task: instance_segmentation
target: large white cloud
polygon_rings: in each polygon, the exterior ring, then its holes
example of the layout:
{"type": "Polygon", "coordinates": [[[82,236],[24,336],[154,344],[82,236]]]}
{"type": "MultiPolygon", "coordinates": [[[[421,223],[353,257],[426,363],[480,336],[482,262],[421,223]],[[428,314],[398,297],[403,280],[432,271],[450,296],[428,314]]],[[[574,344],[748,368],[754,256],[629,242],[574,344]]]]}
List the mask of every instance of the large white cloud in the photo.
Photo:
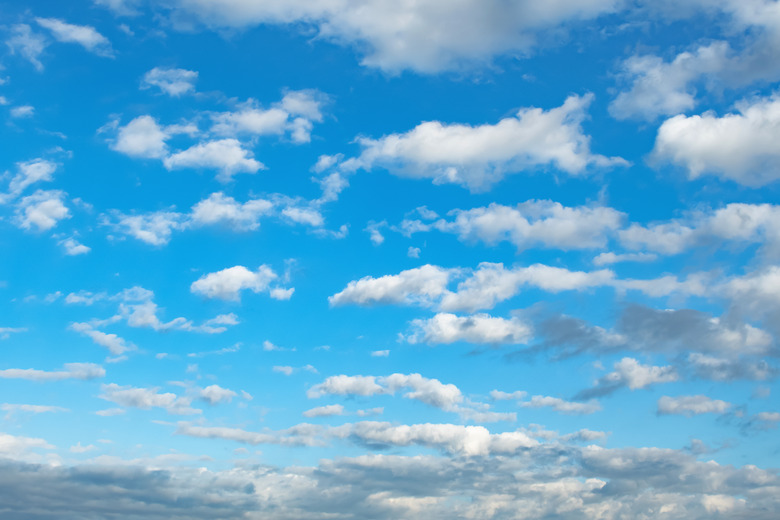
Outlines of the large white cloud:
{"type": "Polygon", "coordinates": [[[397,3],[389,0],[277,0],[258,3],[244,0],[176,0],[179,9],[196,17],[203,24],[212,28],[229,27],[245,27],[263,24],[310,24],[316,26],[320,36],[355,46],[364,52],[362,64],[392,72],[408,69],[429,73],[490,61],[496,54],[530,52],[535,46],[537,33],[573,22],[592,19],[612,11],[621,3],[616,0],[562,0],[544,5],[526,0],[508,4],[497,0],[461,0],[455,3],[436,0],[397,3]]]}
{"type": "Polygon", "coordinates": [[[686,169],[691,179],[710,174],[751,187],[759,187],[780,179],[780,151],[776,145],[780,137],[780,97],[775,94],[771,97],[740,102],[736,107],[738,112],[719,117],[712,112],[690,116],[679,115],[665,121],[659,128],[653,153],[657,160],[666,161],[686,169]]]}
{"type": "Polygon", "coordinates": [[[253,174],[260,170],[265,169],[265,165],[255,159],[251,151],[245,149],[237,139],[229,138],[203,142],[164,158],[163,163],[166,168],[170,170],[189,168],[195,169],[208,168],[219,170],[218,179],[224,182],[230,181],[233,175],[240,173],[248,173],[253,174]]]}
{"type": "Polygon", "coordinates": [[[615,157],[611,158],[591,153],[589,137],[583,133],[581,125],[593,96],[569,96],[562,106],[546,110],[538,108],[523,108],[513,117],[505,118],[494,125],[488,124],[473,126],[461,124],[446,124],[436,121],[422,123],[406,133],[389,135],[378,139],[363,138],[357,139],[363,149],[359,156],[343,162],[340,167],[343,171],[370,170],[379,167],[388,169],[393,174],[415,178],[430,178],[436,183],[454,183],[463,185],[474,191],[484,191],[507,174],[553,167],[570,175],[584,175],[593,167],[603,167],[628,164],[625,160],[615,157]]]}
{"type": "Polygon", "coordinates": [[[425,265],[420,267],[403,271],[397,275],[387,275],[377,278],[368,276],[356,281],[351,281],[344,290],[329,297],[330,305],[358,304],[363,305],[393,303],[419,302],[424,304],[429,303],[441,296],[455,271],[431,265],[425,265]]]}

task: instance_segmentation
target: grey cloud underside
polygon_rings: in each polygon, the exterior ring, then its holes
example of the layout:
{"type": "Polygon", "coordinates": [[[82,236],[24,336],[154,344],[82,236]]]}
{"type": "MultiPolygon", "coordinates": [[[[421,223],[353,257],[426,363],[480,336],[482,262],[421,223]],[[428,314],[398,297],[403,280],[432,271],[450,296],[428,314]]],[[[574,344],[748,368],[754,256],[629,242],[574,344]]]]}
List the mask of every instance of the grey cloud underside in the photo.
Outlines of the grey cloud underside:
{"type": "Polygon", "coordinates": [[[683,451],[653,448],[610,449],[553,444],[523,451],[511,457],[442,458],[431,456],[370,455],[321,461],[318,467],[274,467],[251,464],[216,472],[181,467],[154,471],[128,466],[94,465],[59,467],[0,461],[0,501],[3,505],[3,517],[13,520],[81,519],[85,518],[174,520],[193,519],[345,519],[368,518],[383,519],[423,517],[435,519],[468,518],[503,519],[578,519],[654,517],[662,507],[671,519],[706,519],[721,513],[728,518],[772,519],[780,505],[776,491],[780,481],[776,473],[749,466],[738,468],[699,461],[683,451]]]}

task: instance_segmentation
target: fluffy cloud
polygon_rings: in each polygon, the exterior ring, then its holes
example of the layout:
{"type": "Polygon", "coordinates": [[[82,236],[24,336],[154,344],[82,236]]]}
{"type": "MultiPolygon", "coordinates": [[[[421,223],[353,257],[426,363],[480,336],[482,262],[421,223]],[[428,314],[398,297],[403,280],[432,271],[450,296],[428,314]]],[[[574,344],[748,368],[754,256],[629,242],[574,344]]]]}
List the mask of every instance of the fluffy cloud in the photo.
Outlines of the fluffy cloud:
{"type": "Polygon", "coordinates": [[[65,250],[65,254],[71,256],[75,256],[89,253],[91,250],[91,248],[79,242],[73,237],[69,237],[64,240],[60,241],[60,243],[65,250]]]}
{"type": "Polygon", "coordinates": [[[15,368],[0,370],[0,378],[9,379],[22,379],[41,382],[48,381],[57,381],[69,379],[89,380],[105,376],[105,370],[99,365],[91,363],[66,363],[61,371],[47,371],[35,369],[19,369],[15,368]]]}
{"type": "Polygon", "coordinates": [[[404,221],[401,225],[401,230],[408,230],[407,234],[434,229],[455,234],[465,242],[482,241],[490,246],[506,240],[521,250],[536,247],[556,248],[565,250],[603,247],[607,241],[608,235],[614,232],[621,226],[624,214],[608,207],[565,207],[559,203],[547,200],[531,200],[511,207],[493,203],[487,207],[451,211],[452,220],[441,219],[427,224],[421,221],[404,221]]]}
{"type": "Polygon", "coordinates": [[[339,404],[334,404],[314,408],[304,411],[302,415],[309,418],[314,417],[322,417],[339,416],[344,415],[344,407],[339,404]]]}
{"type": "Polygon", "coordinates": [[[163,92],[173,97],[178,97],[189,92],[194,91],[194,84],[198,77],[198,72],[184,69],[155,67],[145,74],[142,81],[142,88],[157,87],[163,92]]]}
{"type": "Polygon", "coordinates": [[[261,265],[256,272],[249,271],[245,266],[236,266],[205,275],[190,285],[191,292],[210,298],[239,301],[240,297],[240,291],[248,289],[256,293],[264,292],[269,289],[269,285],[279,277],[271,268],[265,265],[261,265]]]}
{"type": "Polygon", "coordinates": [[[57,164],[51,161],[41,158],[37,158],[29,161],[16,163],[17,172],[10,180],[8,186],[8,192],[4,194],[0,194],[0,204],[5,203],[16,198],[19,195],[28,187],[33,184],[40,182],[47,182],[51,181],[57,168],[57,164]]]}
{"type": "Polygon", "coordinates": [[[780,97],[775,96],[739,103],[737,107],[738,112],[719,117],[712,113],[690,116],[679,115],[665,121],[659,128],[653,153],[658,160],[667,161],[686,169],[690,178],[694,179],[706,174],[711,174],[751,187],[759,187],[780,179],[780,153],[775,145],[780,138],[780,97]]]}
{"type": "Polygon", "coordinates": [[[132,157],[147,158],[164,158],[168,153],[166,142],[171,136],[152,116],[143,115],[135,118],[126,125],[118,129],[116,138],[111,144],[112,149],[132,157]]]}
{"type": "Polygon", "coordinates": [[[17,206],[16,215],[16,223],[22,228],[28,230],[34,226],[39,231],[45,231],[55,227],[60,220],[70,218],[70,212],[63,202],[66,194],[59,190],[38,190],[31,195],[21,198],[17,206]]]}
{"type": "Polygon", "coordinates": [[[218,385],[214,384],[200,390],[199,393],[199,397],[212,405],[225,402],[231,402],[233,398],[239,394],[231,390],[223,388],[218,385]]]}
{"type": "Polygon", "coordinates": [[[514,117],[504,119],[494,125],[471,126],[460,124],[445,125],[439,122],[426,122],[403,134],[394,134],[377,139],[361,138],[357,141],[364,147],[360,156],[343,162],[340,168],[346,171],[382,167],[397,175],[416,178],[430,178],[436,183],[454,183],[466,186],[473,191],[486,190],[506,174],[526,170],[554,167],[571,175],[584,175],[592,166],[603,167],[627,164],[625,160],[595,155],[590,152],[589,137],[582,133],[581,123],[586,117],[585,110],[592,100],[592,95],[569,97],[562,106],[545,111],[539,108],[524,108],[514,117]]]}
{"type": "Polygon", "coordinates": [[[262,163],[254,159],[252,152],[244,149],[238,140],[230,138],[203,142],[164,158],[163,163],[166,168],[170,170],[190,168],[196,169],[203,168],[209,168],[219,170],[218,179],[222,182],[229,182],[234,174],[241,173],[248,173],[253,174],[265,167],[262,163]]]}
{"type": "Polygon", "coordinates": [[[404,339],[411,343],[446,344],[462,341],[478,344],[490,344],[494,345],[527,343],[532,334],[532,329],[528,324],[516,317],[508,319],[481,314],[469,316],[458,316],[448,313],[438,313],[432,318],[426,320],[416,319],[410,323],[414,331],[404,339]]]}
{"type": "Polygon", "coordinates": [[[730,403],[720,400],[714,400],[704,395],[692,395],[675,397],[663,396],[659,399],[657,405],[659,414],[666,415],[674,414],[690,416],[708,413],[715,413],[720,414],[724,413],[731,407],[730,403]]]}
{"type": "Polygon", "coordinates": [[[244,203],[240,203],[220,191],[199,202],[192,207],[191,218],[192,223],[196,225],[202,225],[225,224],[236,230],[253,230],[258,228],[260,217],[270,213],[274,206],[273,202],[263,199],[251,199],[244,203]]]}
{"type": "Polygon", "coordinates": [[[626,387],[632,390],[644,388],[651,385],[677,381],[679,377],[676,369],[672,366],[659,366],[643,365],[633,358],[625,357],[614,364],[614,371],[607,374],[598,380],[593,388],[581,391],[577,396],[578,399],[588,399],[595,397],[607,395],[626,387]]]}
{"type": "Polygon", "coordinates": [[[614,0],[590,0],[583,2],[568,0],[543,6],[530,2],[519,2],[507,5],[495,0],[484,1],[466,0],[454,4],[433,0],[404,4],[403,9],[391,2],[348,0],[336,2],[319,0],[311,1],[302,0],[255,3],[236,0],[218,0],[213,2],[178,0],[174,5],[210,28],[244,27],[262,24],[314,24],[320,36],[356,46],[364,53],[362,64],[394,73],[406,69],[429,73],[487,62],[495,55],[511,52],[525,53],[534,49],[537,32],[555,29],[561,25],[594,18],[613,11],[619,3],[614,0]]]}
{"type": "Polygon", "coordinates": [[[139,388],[128,386],[122,386],[112,383],[102,385],[100,398],[117,404],[124,407],[138,408],[142,409],[161,408],[170,414],[182,415],[201,414],[201,410],[190,407],[191,399],[171,393],[159,393],[157,388],[139,388]]]}
{"type": "Polygon", "coordinates": [[[349,304],[368,305],[372,304],[405,303],[417,302],[427,304],[444,294],[446,287],[454,273],[452,270],[430,265],[425,265],[421,267],[403,271],[397,275],[388,275],[377,278],[368,276],[356,281],[351,281],[344,290],[328,298],[330,305],[334,306],[349,304]]]}

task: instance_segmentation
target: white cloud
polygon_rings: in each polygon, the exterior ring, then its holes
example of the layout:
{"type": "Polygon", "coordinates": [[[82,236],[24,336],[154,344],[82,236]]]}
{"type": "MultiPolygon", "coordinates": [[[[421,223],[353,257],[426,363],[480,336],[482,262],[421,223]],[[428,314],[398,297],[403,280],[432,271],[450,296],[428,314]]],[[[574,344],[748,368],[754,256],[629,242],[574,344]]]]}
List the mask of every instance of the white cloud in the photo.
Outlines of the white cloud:
{"type": "Polygon", "coordinates": [[[609,265],[622,262],[650,262],[654,261],[658,258],[655,254],[641,253],[632,253],[616,254],[612,252],[604,252],[606,253],[601,253],[593,259],[593,264],[598,266],[609,265]]]}
{"type": "Polygon", "coordinates": [[[33,106],[28,105],[24,105],[15,107],[10,110],[10,116],[17,119],[33,117],[35,110],[33,106]]]}
{"type": "Polygon", "coordinates": [[[51,32],[55,39],[61,42],[72,43],[77,43],[83,47],[88,51],[103,57],[114,57],[114,52],[108,39],[96,31],[95,27],[69,24],[61,20],[53,18],[36,18],[37,23],[51,32]]]}
{"type": "Polygon", "coordinates": [[[70,329],[85,335],[92,339],[95,343],[108,349],[114,355],[121,355],[136,348],[133,345],[128,343],[122,338],[114,334],[105,333],[95,329],[88,323],[77,323],[70,324],[70,329]]]}
{"type": "Polygon", "coordinates": [[[59,242],[65,248],[65,254],[71,256],[75,256],[89,253],[91,250],[91,248],[78,242],[75,238],[70,237],[63,240],[59,242]]]}
{"type": "Polygon", "coordinates": [[[407,251],[407,256],[410,258],[419,258],[421,251],[421,249],[416,247],[410,246],[407,251]]]}
{"type": "Polygon", "coordinates": [[[0,194],[0,204],[5,203],[15,198],[31,185],[40,182],[50,182],[57,168],[56,163],[41,158],[37,158],[29,161],[16,163],[18,172],[12,177],[8,185],[8,193],[4,194],[0,194]]]}
{"type": "Polygon", "coordinates": [[[119,128],[116,139],[111,145],[112,149],[132,157],[147,158],[163,158],[167,156],[168,150],[165,141],[170,138],[170,134],[164,130],[151,115],[143,115],[135,118],[126,125],[119,128]]]}
{"type": "Polygon", "coordinates": [[[595,206],[565,207],[559,203],[547,200],[530,200],[513,207],[493,203],[486,207],[463,210],[454,210],[449,213],[455,217],[451,220],[439,220],[426,225],[419,221],[405,221],[400,227],[415,231],[435,229],[444,232],[457,234],[460,239],[467,242],[481,241],[489,245],[494,245],[505,240],[513,244],[520,250],[538,246],[565,250],[603,247],[606,243],[608,236],[620,227],[625,215],[611,208],[595,206]]]}
{"type": "Polygon", "coordinates": [[[138,408],[142,409],[161,408],[174,415],[182,415],[201,414],[201,410],[190,408],[191,399],[171,393],[159,393],[157,388],[137,388],[129,386],[122,386],[112,383],[102,385],[100,398],[120,405],[124,407],[138,408]]]}
{"type": "Polygon", "coordinates": [[[446,286],[455,271],[430,265],[425,265],[421,267],[403,271],[397,275],[387,275],[377,278],[368,276],[356,281],[349,282],[346,288],[328,299],[331,305],[356,304],[360,305],[419,302],[424,304],[429,303],[441,296],[446,290],[446,286]]]}
{"type": "Polygon", "coordinates": [[[224,223],[237,230],[256,230],[259,226],[259,218],[272,212],[274,206],[273,202],[263,199],[251,199],[243,203],[239,203],[235,199],[220,192],[216,192],[192,206],[191,220],[194,225],[211,225],[224,223]]]}
{"type": "Polygon", "coordinates": [[[521,407],[530,408],[534,408],[549,407],[560,413],[569,414],[592,414],[601,410],[601,406],[597,401],[584,402],[573,402],[554,397],[547,396],[535,395],[528,401],[519,403],[521,407]]]}
{"type": "Polygon", "coordinates": [[[396,446],[423,445],[441,449],[454,454],[466,456],[485,456],[491,454],[510,454],[519,450],[539,445],[537,441],[520,431],[492,434],[482,426],[466,426],[450,424],[435,424],[391,425],[390,423],[366,421],[353,424],[348,433],[364,442],[375,444],[386,444],[396,446]]]}
{"type": "Polygon", "coordinates": [[[198,77],[198,72],[184,69],[155,67],[145,74],[142,81],[142,88],[148,88],[152,86],[158,87],[161,91],[173,97],[177,97],[190,92],[195,92],[194,84],[198,77]]]}
{"type": "Polygon", "coordinates": [[[780,169],[777,165],[780,158],[780,151],[776,145],[780,137],[780,97],[776,94],[771,97],[742,102],[737,105],[738,112],[719,117],[712,113],[690,116],[679,115],[665,121],[659,128],[653,153],[658,160],[667,161],[687,169],[690,178],[695,179],[703,175],[710,174],[751,187],[759,187],[780,179],[780,169]]]}
{"type": "Polygon", "coordinates": [[[225,402],[231,402],[233,398],[237,396],[237,393],[229,389],[223,388],[218,385],[214,384],[200,390],[199,397],[204,400],[213,405],[225,402]]]}
{"type": "Polygon", "coordinates": [[[0,378],[11,379],[22,379],[34,381],[58,381],[68,379],[73,379],[88,380],[103,377],[105,376],[105,370],[99,365],[91,363],[66,363],[61,371],[46,371],[35,369],[17,369],[15,368],[0,370],[0,378]]]}
{"type": "Polygon", "coordinates": [[[458,316],[448,313],[438,313],[432,318],[426,320],[416,319],[411,322],[411,326],[415,330],[404,339],[411,343],[446,344],[462,341],[470,343],[499,345],[510,344],[526,344],[532,335],[532,330],[529,325],[516,317],[508,319],[481,314],[466,316],[458,316]]]}
{"type": "Polygon", "coordinates": [[[502,391],[496,390],[491,390],[490,395],[491,399],[496,400],[519,400],[524,399],[527,394],[527,391],[515,391],[510,393],[502,391]]]}
{"type": "Polygon", "coordinates": [[[372,351],[370,355],[373,357],[389,357],[390,351],[388,350],[378,350],[376,351],[372,351]]]}
{"type": "Polygon", "coordinates": [[[23,404],[13,404],[5,403],[0,406],[0,410],[7,412],[5,418],[9,419],[15,414],[20,412],[25,413],[37,414],[44,413],[65,412],[69,411],[68,409],[56,406],[23,404]]]}
{"type": "Polygon", "coordinates": [[[210,298],[239,301],[240,297],[240,291],[248,289],[256,293],[264,292],[269,289],[270,283],[277,279],[278,275],[267,265],[261,265],[254,273],[243,266],[236,266],[205,275],[190,285],[191,292],[210,298]]]}
{"type": "Polygon", "coordinates": [[[339,404],[334,404],[314,408],[304,411],[302,415],[309,418],[316,417],[322,417],[339,416],[344,415],[344,407],[339,404]]]}
{"type": "Polygon", "coordinates": [[[9,327],[0,327],[0,339],[8,339],[12,333],[18,333],[27,331],[27,328],[9,327]]]}
{"type": "Polygon", "coordinates": [[[11,29],[11,37],[5,41],[12,54],[18,53],[23,57],[32,63],[36,70],[43,71],[43,66],[39,59],[47,45],[46,41],[42,35],[32,32],[31,27],[26,24],[16,24],[11,29]]]}
{"type": "Polygon", "coordinates": [[[288,206],[282,210],[281,215],[286,218],[296,223],[302,224],[315,227],[321,227],[324,223],[324,219],[321,213],[316,208],[306,208],[302,207],[288,206]]]}
{"type": "Polygon", "coordinates": [[[346,171],[382,167],[397,175],[416,178],[431,178],[437,184],[454,183],[466,186],[473,191],[486,190],[506,174],[552,166],[571,175],[584,175],[592,166],[601,167],[628,164],[622,159],[590,154],[589,137],[582,133],[581,123],[586,117],[585,110],[592,100],[592,95],[569,97],[562,106],[545,111],[539,108],[523,108],[513,117],[504,119],[494,125],[487,124],[475,127],[461,124],[446,125],[436,121],[422,123],[405,134],[394,134],[377,139],[358,138],[363,150],[359,157],[342,162],[341,168],[346,171]]]}
{"type": "Polygon", "coordinates": [[[675,382],[680,378],[674,366],[661,366],[643,365],[633,358],[625,357],[613,365],[614,371],[607,374],[597,381],[594,387],[580,392],[578,396],[584,398],[596,397],[609,394],[626,387],[632,390],[641,389],[656,384],[675,382]]]}
{"type": "Polygon", "coordinates": [[[64,192],[57,190],[38,190],[31,195],[21,198],[17,206],[16,215],[16,222],[19,227],[28,230],[35,226],[38,231],[46,231],[56,226],[59,221],[65,219],[70,218],[70,210],[62,203],[66,195],[64,192]]]}
{"type": "Polygon", "coordinates": [[[688,416],[709,413],[715,413],[720,414],[724,413],[731,407],[730,403],[720,400],[714,400],[704,395],[692,395],[675,397],[663,396],[657,401],[658,413],[666,415],[671,414],[684,415],[688,416]]]}
{"type": "Polygon", "coordinates": [[[365,54],[361,64],[394,73],[409,69],[424,73],[431,73],[489,62],[496,55],[506,53],[528,54],[535,46],[537,32],[554,29],[561,25],[591,19],[613,11],[619,3],[614,0],[563,1],[543,5],[531,2],[518,2],[506,4],[496,0],[465,0],[455,4],[429,0],[399,5],[393,2],[348,0],[340,2],[301,0],[264,2],[260,3],[229,0],[198,2],[178,0],[178,7],[196,16],[205,25],[213,28],[226,27],[244,27],[262,24],[312,24],[319,29],[319,36],[355,46],[365,54]]]}
{"type": "Polygon", "coordinates": [[[163,162],[165,167],[170,170],[191,168],[195,169],[204,168],[210,168],[220,170],[217,179],[223,182],[229,182],[236,173],[248,173],[253,174],[265,167],[262,163],[254,159],[252,152],[244,149],[238,140],[231,138],[204,142],[193,146],[187,149],[164,158],[163,162]]]}

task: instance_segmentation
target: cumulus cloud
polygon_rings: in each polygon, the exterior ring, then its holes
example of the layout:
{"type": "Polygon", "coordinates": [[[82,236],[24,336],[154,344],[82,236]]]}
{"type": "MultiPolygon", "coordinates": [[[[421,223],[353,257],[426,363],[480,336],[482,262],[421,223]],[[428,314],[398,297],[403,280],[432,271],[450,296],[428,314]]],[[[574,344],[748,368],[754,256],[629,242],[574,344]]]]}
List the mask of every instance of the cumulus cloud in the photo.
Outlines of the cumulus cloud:
{"type": "Polygon", "coordinates": [[[165,128],[159,125],[156,119],[148,115],[143,115],[135,118],[126,125],[119,128],[115,139],[110,146],[114,150],[132,157],[145,158],[164,158],[168,153],[166,141],[171,137],[170,133],[165,131],[165,128]]]}
{"type": "Polygon", "coordinates": [[[504,119],[494,125],[471,126],[460,124],[446,125],[436,121],[422,123],[406,133],[389,135],[379,139],[359,138],[358,143],[364,148],[358,157],[344,161],[340,167],[343,171],[371,170],[377,167],[384,168],[397,175],[415,178],[430,178],[436,183],[454,183],[463,185],[474,191],[484,191],[509,173],[553,167],[570,175],[583,175],[593,167],[603,168],[615,165],[627,165],[626,161],[616,157],[610,158],[590,152],[589,137],[582,133],[581,123],[586,117],[586,109],[593,99],[592,95],[569,97],[562,106],[545,111],[539,108],[524,108],[514,117],[504,119]]]}
{"type": "Polygon", "coordinates": [[[19,227],[26,230],[30,230],[34,227],[39,231],[45,231],[55,227],[60,220],[70,218],[70,211],[63,201],[66,195],[63,191],[57,190],[38,190],[31,195],[27,196],[20,199],[17,205],[15,221],[19,227]]]}
{"type": "Polygon", "coordinates": [[[236,230],[253,230],[258,228],[260,217],[269,214],[274,206],[273,202],[265,199],[251,199],[243,203],[237,202],[233,197],[227,196],[221,192],[216,192],[192,206],[191,220],[194,225],[205,225],[224,224],[236,230]]]}
{"type": "Polygon", "coordinates": [[[204,400],[213,405],[225,402],[231,402],[233,398],[237,396],[237,393],[229,389],[223,388],[215,384],[204,388],[199,391],[199,398],[204,400]]]}
{"type": "Polygon", "coordinates": [[[171,393],[159,393],[159,388],[140,388],[128,386],[121,386],[114,383],[101,385],[100,398],[117,404],[123,407],[146,409],[160,408],[173,415],[189,415],[202,413],[202,411],[191,407],[191,399],[187,397],[181,397],[171,393]]]}
{"type": "Polygon", "coordinates": [[[587,389],[578,393],[577,399],[587,399],[607,395],[626,387],[632,390],[641,389],[656,384],[674,382],[680,378],[674,366],[661,366],[643,365],[633,358],[625,357],[613,365],[614,371],[597,380],[593,388],[587,389]]]}
{"type": "Polygon", "coordinates": [[[486,207],[463,210],[458,209],[450,212],[452,220],[442,219],[428,223],[418,220],[405,220],[401,225],[401,231],[410,235],[414,232],[437,230],[458,235],[459,239],[466,242],[482,241],[490,246],[507,240],[520,250],[536,247],[556,248],[565,250],[604,247],[609,235],[620,227],[625,215],[611,208],[595,206],[565,207],[559,203],[547,200],[530,200],[513,207],[493,203],[486,207]]]}
{"type": "Polygon", "coordinates": [[[36,18],[36,22],[42,27],[49,30],[54,38],[60,42],[75,43],[80,45],[90,52],[105,57],[114,57],[114,52],[110,42],[106,37],[102,35],[92,26],[83,26],[71,24],[55,18],[36,18]]]}
{"type": "Polygon", "coordinates": [[[481,314],[466,316],[459,316],[448,313],[439,313],[427,320],[416,319],[411,322],[413,332],[404,338],[410,343],[447,344],[463,341],[468,343],[497,345],[512,344],[523,344],[528,342],[532,335],[532,330],[529,324],[516,317],[508,319],[481,314]]]}
{"type": "Polygon", "coordinates": [[[155,67],[145,74],[142,81],[142,88],[157,87],[163,92],[173,97],[177,97],[195,90],[194,84],[198,77],[198,72],[185,69],[155,67]]]}
{"type": "Polygon", "coordinates": [[[75,256],[89,253],[91,250],[91,248],[81,243],[73,237],[69,237],[59,242],[64,248],[66,255],[75,256]]]}
{"type": "Polygon", "coordinates": [[[0,378],[9,379],[22,379],[41,382],[50,381],[57,381],[69,379],[89,380],[105,376],[105,370],[99,365],[91,363],[66,363],[60,371],[47,371],[36,369],[21,369],[15,368],[0,370],[0,378]]]}
{"type": "Polygon", "coordinates": [[[164,158],[163,163],[168,170],[184,169],[188,168],[195,169],[207,168],[219,170],[217,179],[223,182],[229,182],[236,173],[248,173],[253,174],[265,167],[262,163],[254,159],[252,152],[243,148],[240,142],[236,139],[225,139],[203,142],[164,158]]]}
{"type": "Polygon", "coordinates": [[[247,289],[257,293],[268,291],[271,283],[278,279],[278,275],[267,265],[261,265],[254,273],[243,266],[236,266],[205,275],[191,284],[190,291],[208,298],[214,298],[237,301],[241,298],[239,292],[247,289]]]}
{"type": "Polygon", "coordinates": [[[12,108],[9,113],[12,118],[18,119],[29,118],[33,116],[35,112],[35,107],[28,105],[23,105],[12,108]]]}
{"type": "Polygon", "coordinates": [[[349,304],[369,305],[373,304],[404,303],[418,302],[424,304],[428,304],[443,294],[450,279],[455,271],[430,265],[425,265],[421,267],[403,271],[397,275],[387,275],[377,278],[368,276],[356,281],[351,281],[344,290],[328,298],[330,305],[335,306],[349,304]]]}
{"type": "Polygon", "coordinates": [[[780,97],[776,94],[770,97],[740,102],[736,107],[739,113],[732,113],[719,117],[713,113],[690,116],[679,115],[665,121],[659,128],[653,153],[657,160],[670,162],[687,170],[689,178],[695,179],[703,175],[710,174],[751,187],[760,187],[780,179],[780,153],[775,145],[780,136],[780,97]]]}
{"type": "Polygon", "coordinates": [[[247,27],[263,24],[310,24],[316,27],[320,36],[357,47],[363,53],[362,64],[394,73],[409,69],[424,73],[433,73],[488,62],[496,55],[507,53],[527,53],[534,49],[538,32],[556,29],[562,25],[588,20],[613,11],[619,3],[614,0],[564,1],[544,7],[527,1],[509,5],[493,0],[486,2],[467,0],[453,5],[431,0],[406,4],[402,7],[383,1],[363,2],[352,0],[341,2],[311,1],[264,2],[260,4],[230,0],[219,0],[215,2],[195,2],[180,0],[175,3],[179,10],[197,18],[202,24],[215,29],[223,27],[247,27]]]}
{"type": "Polygon", "coordinates": [[[339,404],[335,404],[312,408],[303,412],[302,411],[302,415],[309,418],[316,417],[322,417],[339,416],[344,415],[344,407],[339,404]]]}
{"type": "Polygon", "coordinates": [[[663,396],[658,400],[657,406],[658,414],[665,415],[669,415],[673,414],[690,416],[711,413],[721,414],[726,412],[732,405],[726,401],[712,399],[704,395],[694,395],[690,396],[681,396],[677,397],[663,396]]]}

